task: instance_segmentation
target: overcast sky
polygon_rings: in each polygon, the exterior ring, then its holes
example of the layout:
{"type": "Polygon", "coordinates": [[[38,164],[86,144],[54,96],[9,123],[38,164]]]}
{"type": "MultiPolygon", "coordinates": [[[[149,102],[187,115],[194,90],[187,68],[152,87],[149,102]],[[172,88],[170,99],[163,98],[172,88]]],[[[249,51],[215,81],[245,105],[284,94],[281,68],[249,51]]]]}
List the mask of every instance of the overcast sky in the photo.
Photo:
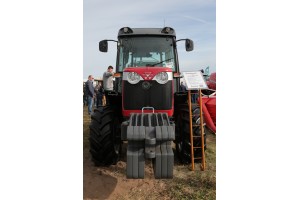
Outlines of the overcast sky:
{"type": "Polygon", "coordinates": [[[108,53],[99,52],[98,47],[99,41],[105,39],[112,39],[117,40],[118,29],[126,26],[134,28],[161,28],[167,26],[174,28],[176,32],[176,39],[188,38],[194,40],[194,50],[191,52],[186,52],[184,46],[184,41],[178,43],[179,61],[181,71],[189,71],[203,69],[208,65],[212,73],[216,68],[216,4],[215,0],[200,0],[196,1],[168,0],[136,1],[129,0],[123,3],[120,1],[107,1],[91,0],[83,0],[83,77],[85,80],[90,73],[96,77],[101,77],[103,73],[109,65],[116,66],[116,43],[110,42],[108,48],[108,53]]]}

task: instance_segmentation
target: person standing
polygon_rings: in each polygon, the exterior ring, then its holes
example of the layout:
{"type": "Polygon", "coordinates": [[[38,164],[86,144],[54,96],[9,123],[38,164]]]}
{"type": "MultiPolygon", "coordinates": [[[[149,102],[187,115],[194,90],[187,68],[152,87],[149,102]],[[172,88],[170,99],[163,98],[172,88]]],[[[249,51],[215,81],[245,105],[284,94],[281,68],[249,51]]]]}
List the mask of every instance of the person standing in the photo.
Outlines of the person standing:
{"type": "Polygon", "coordinates": [[[87,99],[86,90],[85,81],[83,84],[83,105],[86,106],[87,106],[87,99]]]}
{"type": "Polygon", "coordinates": [[[113,67],[111,66],[109,66],[106,72],[103,73],[103,80],[104,96],[105,94],[104,98],[105,104],[108,105],[109,103],[109,99],[107,98],[109,93],[109,92],[113,91],[113,80],[114,76],[113,67]]]}
{"type": "Polygon", "coordinates": [[[94,92],[93,79],[94,79],[92,75],[90,75],[89,74],[88,79],[85,85],[86,87],[87,102],[88,104],[88,114],[90,115],[92,114],[92,110],[93,102],[94,92]]]}
{"type": "Polygon", "coordinates": [[[184,82],[181,82],[180,87],[180,91],[184,92],[185,90],[186,92],[186,88],[184,84],[182,83],[184,82]]]}
{"type": "Polygon", "coordinates": [[[113,91],[113,75],[114,77],[113,67],[111,66],[109,66],[106,72],[103,73],[103,87],[105,91],[113,91]]]}
{"type": "Polygon", "coordinates": [[[102,106],[103,105],[102,101],[104,90],[100,82],[99,82],[95,89],[97,102],[96,103],[96,107],[102,106]]]}

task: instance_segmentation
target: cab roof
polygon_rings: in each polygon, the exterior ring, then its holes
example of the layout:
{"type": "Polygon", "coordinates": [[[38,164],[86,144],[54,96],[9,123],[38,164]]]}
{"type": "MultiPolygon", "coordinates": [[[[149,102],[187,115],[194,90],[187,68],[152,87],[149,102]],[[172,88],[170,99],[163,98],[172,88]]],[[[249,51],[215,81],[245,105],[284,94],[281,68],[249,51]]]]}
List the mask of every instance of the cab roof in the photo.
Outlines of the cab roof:
{"type": "Polygon", "coordinates": [[[119,30],[118,37],[122,36],[139,35],[149,35],[166,36],[174,36],[176,37],[175,31],[174,29],[170,27],[158,28],[136,28],[124,27],[119,30]]]}

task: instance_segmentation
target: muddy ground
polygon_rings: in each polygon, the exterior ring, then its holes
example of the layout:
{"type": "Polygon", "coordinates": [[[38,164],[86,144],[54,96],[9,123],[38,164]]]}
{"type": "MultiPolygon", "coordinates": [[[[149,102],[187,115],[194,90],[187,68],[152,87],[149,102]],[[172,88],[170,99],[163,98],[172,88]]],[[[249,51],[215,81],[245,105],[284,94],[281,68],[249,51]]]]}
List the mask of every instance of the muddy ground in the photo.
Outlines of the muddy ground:
{"type": "Polygon", "coordinates": [[[83,200],[122,199],[216,199],[216,136],[207,130],[206,170],[201,172],[199,164],[195,164],[195,171],[190,171],[190,165],[181,165],[175,153],[174,175],[174,179],[163,179],[159,180],[154,178],[151,160],[146,161],[145,168],[145,179],[126,179],[126,144],[123,145],[123,149],[121,159],[117,164],[109,167],[96,167],[93,165],[89,151],[89,144],[88,139],[90,118],[87,114],[87,107],[83,107],[83,112],[83,163],[83,200]]]}

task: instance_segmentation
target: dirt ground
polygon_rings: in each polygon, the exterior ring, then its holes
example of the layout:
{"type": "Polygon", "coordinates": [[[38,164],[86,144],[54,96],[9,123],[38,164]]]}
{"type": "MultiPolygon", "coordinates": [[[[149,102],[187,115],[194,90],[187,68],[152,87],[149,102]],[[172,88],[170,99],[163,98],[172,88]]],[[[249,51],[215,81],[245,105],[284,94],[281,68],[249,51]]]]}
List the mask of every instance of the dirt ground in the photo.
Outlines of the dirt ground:
{"type": "Polygon", "coordinates": [[[145,166],[145,179],[126,179],[126,143],[124,144],[120,161],[115,165],[108,167],[96,167],[93,165],[89,151],[89,142],[88,142],[90,118],[87,114],[87,107],[83,107],[83,112],[83,163],[83,200],[122,199],[216,199],[216,158],[215,160],[216,152],[215,144],[216,142],[216,136],[211,133],[207,133],[206,171],[200,171],[199,163],[195,165],[195,171],[190,171],[190,165],[183,165],[178,162],[176,154],[175,153],[174,175],[174,179],[155,179],[152,167],[152,164],[150,160],[146,161],[145,166]]]}

